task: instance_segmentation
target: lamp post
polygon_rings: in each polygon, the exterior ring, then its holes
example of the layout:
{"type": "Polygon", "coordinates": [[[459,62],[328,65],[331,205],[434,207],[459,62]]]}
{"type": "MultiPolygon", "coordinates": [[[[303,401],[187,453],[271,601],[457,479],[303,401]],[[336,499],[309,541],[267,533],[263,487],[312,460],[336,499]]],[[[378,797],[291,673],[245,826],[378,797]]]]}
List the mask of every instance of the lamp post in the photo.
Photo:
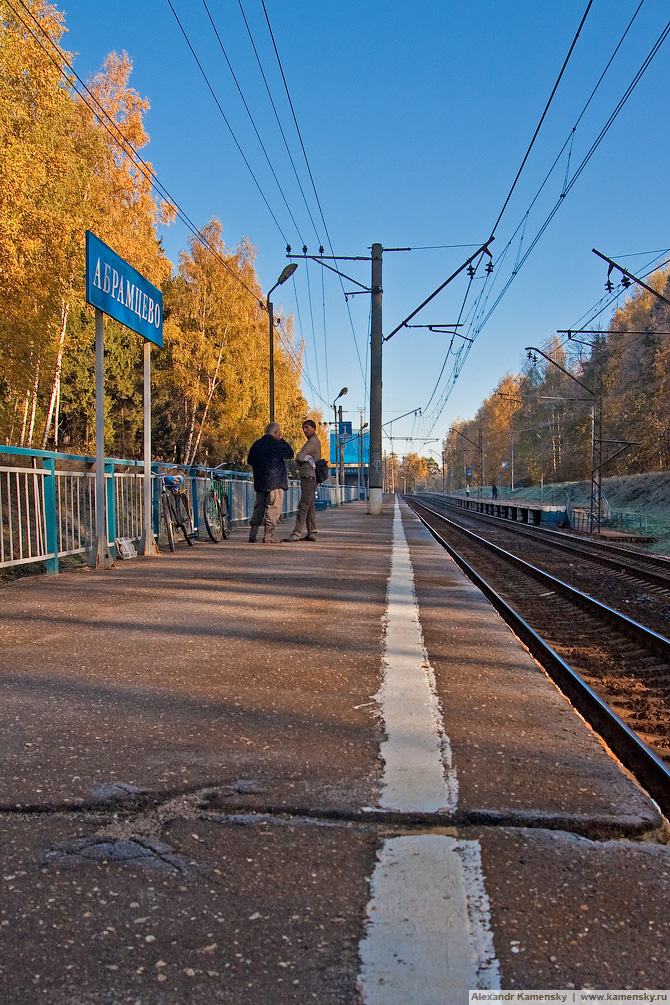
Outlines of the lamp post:
{"type": "Polygon", "coordinates": [[[348,389],[345,385],[341,390],[333,402],[335,430],[335,445],[336,449],[335,464],[336,488],[336,494],[335,505],[339,507],[339,454],[340,450],[339,433],[339,428],[336,403],[342,397],[347,394],[348,389]]]}
{"type": "Polygon", "coordinates": [[[267,294],[266,304],[269,318],[269,402],[270,422],[275,422],[274,395],[274,326],[273,307],[270,297],[272,293],[277,287],[285,282],[297,269],[299,263],[290,263],[283,270],[276,283],[267,294]]]}

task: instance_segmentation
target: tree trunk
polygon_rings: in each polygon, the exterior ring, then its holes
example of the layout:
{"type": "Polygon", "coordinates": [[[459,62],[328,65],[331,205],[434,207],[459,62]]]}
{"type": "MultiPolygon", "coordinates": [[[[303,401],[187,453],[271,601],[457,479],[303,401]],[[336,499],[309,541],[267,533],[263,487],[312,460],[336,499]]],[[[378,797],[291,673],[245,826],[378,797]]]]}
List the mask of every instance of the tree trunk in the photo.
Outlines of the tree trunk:
{"type": "Polygon", "coordinates": [[[32,402],[31,407],[31,415],[27,441],[27,446],[31,448],[34,429],[39,381],[39,371],[40,367],[38,361],[36,366],[34,383],[31,393],[32,402]]]}
{"type": "Polygon", "coordinates": [[[21,433],[19,445],[23,448],[25,444],[28,411],[30,399],[30,390],[27,390],[25,397],[23,411],[21,433]]]}
{"type": "Polygon", "coordinates": [[[60,374],[58,380],[56,403],[54,425],[54,450],[58,451],[59,427],[60,396],[61,386],[60,374]]]}
{"type": "Polygon", "coordinates": [[[197,454],[202,433],[214,393],[219,384],[218,378],[223,352],[223,345],[221,345],[214,374],[209,383],[208,397],[202,415],[198,432],[189,463],[192,463],[197,454]]]}
{"type": "Polygon", "coordinates": [[[61,329],[59,337],[57,355],[49,406],[42,441],[41,448],[46,449],[55,407],[57,397],[60,391],[60,379],[65,338],[69,308],[69,304],[62,300],[61,313],[61,329]]]}
{"type": "Polygon", "coordinates": [[[197,408],[197,403],[194,402],[190,417],[188,428],[188,435],[184,451],[184,464],[190,464],[191,460],[190,456],[191,452],[191,445],[193,441],[193,436],[195,427],[197,408]]]}
{"type": "Polygon", "coordinates": [[[14,430],[18,408],[18,399],[14,394],[14,405],[9,435],[7,440],[7,444],[10,445],[13,443],[14,434],[14,430]]]}

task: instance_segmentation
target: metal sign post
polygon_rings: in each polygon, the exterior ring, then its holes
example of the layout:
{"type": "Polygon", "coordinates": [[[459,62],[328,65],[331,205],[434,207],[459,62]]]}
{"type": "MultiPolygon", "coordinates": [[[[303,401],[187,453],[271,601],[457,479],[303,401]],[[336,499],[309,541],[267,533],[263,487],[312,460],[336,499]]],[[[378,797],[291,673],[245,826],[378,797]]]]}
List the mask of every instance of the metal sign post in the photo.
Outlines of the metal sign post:
{"type": "Polygon", "coordinates": [[[95,312],[95,376],[96,398],[96,443],[95,498],[96,507],[95,522],[95,535],[88,558],[88,567],[107,569],[112,568],[114,564],[108,545],[105,515],[104,426],[104,319],[102,310],[96,307],[95,312]]]}
{"type": "Polygon", "coordinates": [[[151,431],[151,376],[150,372],[151,358],[151,342],[145,339],[144,346],[144,497],[144,527],[139,548],[139,553],[148,557],[158,556],[159,552],[153,531],[152,522],[152,506],[151,431]]]}
{"type": "Polygon", "coordinates": [[[157,556],[158,552],[152,527],[151,482],[151,419],[150,342],[162,347],[163,303],[161,291],[152,284],[88,230],[86,236],[86,301],[95,308],[96,316],[96,535],[89,556],[88,565],[95,568],[110,568],[114,564],[108,545],[105,518],[104,426],[104,380],[103,313],[109,315],[144,338],[144,528],[140,546],[140,554],[157,556]]]}

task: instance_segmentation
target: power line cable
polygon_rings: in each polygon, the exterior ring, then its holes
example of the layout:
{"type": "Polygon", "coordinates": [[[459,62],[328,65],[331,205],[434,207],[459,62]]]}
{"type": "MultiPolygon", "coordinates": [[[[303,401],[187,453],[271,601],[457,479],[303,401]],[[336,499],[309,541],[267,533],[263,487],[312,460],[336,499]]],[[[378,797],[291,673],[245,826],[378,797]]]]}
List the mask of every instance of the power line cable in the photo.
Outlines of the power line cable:
{"type": "Polygon", "coordinates": [[[271,172],[284,201],[285,205],[302,243],[304,243],[299,226],[296,221],[278,177],[249,107],[220,36],[219,32],[213,19],[208,6],[206,0],[202,0],[205,9],[213,29],[222,52],[232,76],[259,143],[262,149],[271,172]]]}
{"type": "Polygon", "coordinates": [[[169,6],[208,88],[222,117],[239,152],[268,210],[284,241],[288,243],[286,236],[264,193],[256,176],[242,148],[213,88],[184,27],[176,12],[171,0],[166,0],[169,6]]]}
{"type": "MultiPolygon", "coordinates": [[[[625,287],[620,291],[616,291],[612,294],[608,294],[599,301],[577,321],[575,326],[572,330],[576,333],[576,327],[592,324],[594,320],[616,303],[625,287]]],[[[455,364],[450,377],[451,383],[446,390],[450,391],[452,386],[466,360],[472,345],[468,343],[460,367],[455,364]]],[[[439,402],[438,407],[439,411],[428,434],[433,431],[435,425],[440,417],[448,399],[448,392],[443,401],[439,402]]],[[[647,272],[642,272],[641,278],[645,278],[660,267],[655,260],[648,268],[647,272]]],[[[664,249],[660,254],[668,254],[664,249]]],[[[567,338],[561,345],[567,344],[567,338]]]]}
{"type": "MultiPolygon", "coordinates": [[[[241,0],[237,0],[260,72],[292,167],[316,237],[321,245],[320,237],[295,165],[283,127],[268,82],[241,0]]],[[[323,223],[331,252],[334,256],[332,245],[302,138],[276,43],[265,6],[263,5],[267,24],[280,71],[312,185],[323,223]]],[[[348,299],[345,293],[341,277],[338,279],[344,296],[358,362],[365,381],[365,377],[358,344],[348,299]]],[[[328,389],[328,356],[326,327],[324,318],[324,355],[326,370],[326,386],[328,389]]],[[[310,313],[313,318],[310,292],[310,313]]]]}
{"type": "MultiPolygon", "coordinates": [[[[568,145],[571,148],[577,128],[589,107],[610,67],[636,19],[645,0],[640,0],[639,4],[600,75],[562,147],[551,165],[526,211],[525,218],[527,217],[543,190],[568,145]]],[[[566,166],[566,174],[562,192],[566,191],[571,149],[566,166]]]]}
{"type": "MultiPolygon", "coordinates": [[[[305,341],[299,302],[298,294],[296,285],[295,274],[293,274],[292,279],[297,312],[301,335],[303,342],[305,341]]],[[[319,396],[321,393],[321,386],[319,368],[318,357],[314,335],[314,331],[312,330],[312,338],[314,354],[316,374],[316,379],[319,390],[319,396]]]]}
{"type": "Polygon", "coordinates": [[[57,68],[64,79],[91,112],[95,118],[145,178],[162,199],[166,200],[175,213],[197,240],[208,249],[235,279],[253,298],[262,310],[265,306],[258,296],[230,266],[214,247],[209,243],[161,182],[152,168],[125,137],[115,121],[77,73],[63,51],[51,37],[23,0],[18,1],[57,53],[60,61],[65,64],[72,75],[100,110],[98,112],[72,81],[67,76],[61,64],[51,53],[13,5],[10,0],[6,0],[6,4],[50,60],[57,68]]]}
{"type": "MultiPolygon", "coordinates": [[[[307,261],[305,272],[307,286],[309,310],[313,341],[316,357],[316,332],[313,307],[309,269],[309,264],[307,261]]],[[[326,354],[325,358],[326,378],[326,394],[329,394],[328,368],[327,356],[326,354]]]]}
{"type": "Polygon", "coordinates": [[[551,210],[520,261],[517,269],[509,278],[482,323],[482,328],[497,306],[511,284],[518,272],[532,252],[563,203],[565,198],[574,185],[616,119],[658,51],[670,32],[670,22],[668,22],[617,105],[589,150],[582,160],[571,180],[551,210]]]}
{"type": "Polygon", "coordinates": [[[307,169],[326,234],[330,246],[330,240],[323,212],[319,198],[299,126],[285,75],[265,4],[265,0],[261,0],[262,5],[267,25],[270,35],[286,93],[293,119],[307,169]]]}
{"type": "MultiPolygon", "coordinates": [[[[153,169],[125,137],[114,120],[104,108],[98,99],[79,76],[61,48],[56,44],[23,0],[17,0],[59,56],[57,61],[9,0],[7,5],[29,34],[41,48],[60,73],[112,139],[130,159],[160,197],[165,199],[178,217],[192,234],[223,266],[230,274],[253,298],[256,303],[263,311],[267,307],[259,297],[230,266],[220,253],[204,236],[161,182],[153,169]],[[73,77],[98,107],[98,112],[80,90],[66,76],[62,63],[66,65],[73,77]]],[[[314,394],[328,407],[328,402],[312,384],[308,376],[308,382],[314,394]]],[[[294,360],[299,363],[294,354],[294,360]]]]}
{"type": "Polygon", "coordinates": [[[320,244],[321,242],[301,181],[278,113],[258,52],[241,0],[237,0],[262,78],[283,140],[286,151],[288,156],[311,223],[316,237],[320,244]]]}
{"type": "Polygon", "coordinates": [[[521,174],[530,154],[558,87],[575,47],[583,26],[589,13],[593,0],[589,0],[586,9],[574,38],[541,117],[519,169],[497,219],[490,234],[494,235],[510,200],[521,174]]]}
{"type": "MultiPolygon", "coordinates": [[[[563,152],[574,136],[574,132],[578,124],[585,113],[605,74],[627,34],[644,1],[642,0],[637,9],[609,61],[580,114],[570,136],[562,148],[536,194],[520,225],[516,229],[515,234],[523,227],[518,252],[512,276],[489,312],[475,331],[475,338],[497,305],[509,286],[513,278],[537,242],[534,243],[523,258],[519,259],[529,212],[554,169],[563,152]]],[[[508,204],[528,158],[572,54],[592,4],[592,0],[588,4],[563,65],[555,83],[532,139],[498,217],[492,231],[493,237],[508,204]]],[[[430,398],[428,404],[432,401],[444,371],[448,357],[447,353],[438,381],[430,398]]],[[[453,381],[461,370],[453,370],[448,389],[453,385],[453,381]]],[[[477,300],[481,303],[486,283],[477,300]]],[[[469,346],[464,354],[463,364],[469,354],[469,346]]],[[[446,403],[447,398],[445,397],[440,413],[446,403]]],[[[470,288],[470,283],[466,292],[466,299],[470,288]]]]}
{"type": "MultiPolygon", "coordinates": [[[[328,357],[327,340],[326,304],[325,293],[325,270],[321,269],[321,284],[322,306],[323,341],[324,345],[324,353],[326,361],[328,357]]],[[[327,380],[327,394],[329,389],[328,382],[327,380]]]]}
{"type": "MultiPolygon", "coordinates": [[[[303,377],[302,364],[300,359],[296,354],[295,350],[291,345],[286,335],[282,336],[282,331],[278,328],[280,342],[291,358],[303,377]]],[[[329,403],[324,399],[311,382],[309,378],[305,377],[306,382],[315,396],[328,408],[330,407],[329,403]]]]}
{"type": "MultiPolygon", "coordinates": [[[[333,257],[337,261],[321,204],[300,129],[281,60],[265,4],[265,0],[261,0],[262,5],[268,29],[281,75],[289,105],[312,187],[326,236],[327,242],[333,257]]],[[[352,333],[360,369],[363,374],[363,368],[354,326],[350,311],[348,310],[352,333]]],[[[342,291],[348,306],[348,300],[345,293],[342,277],[338,276],[342,291]]]]}
{"type": "MultiPolygon", "coordinates": [[[[570,182],[564,181],[563,190],[559,199],[545,223],[521,259],[518,254],[514,270],[489,311],[481,319],[474,330],[474,338],[480,332],[511,284],[516,275],[534,248],[565,197],[574,184],[635,87],[670,30],[670,22],[661,34],[620,102],[577,170],[570,182]]],[[[627,34],[642,5],[642,0],[635,12],[583,109],[570,136],[561,149],[562,154],[574,134],[574,130],[580,121],[627,34]]],[[[471,346],[471,342],[467,347],[460,366],[455,364],[449,379],[444,398],[438,405],[440,416],[454,382],[468,357],[471,346]]],[[[531,204],[531,208],[559,159],[559,154],[531,204]]],[[[516,232],[523,226],[525,231],[525,216],[516,232]]],[[[510,246],[511,240],[506,249],[510,246]]]]}

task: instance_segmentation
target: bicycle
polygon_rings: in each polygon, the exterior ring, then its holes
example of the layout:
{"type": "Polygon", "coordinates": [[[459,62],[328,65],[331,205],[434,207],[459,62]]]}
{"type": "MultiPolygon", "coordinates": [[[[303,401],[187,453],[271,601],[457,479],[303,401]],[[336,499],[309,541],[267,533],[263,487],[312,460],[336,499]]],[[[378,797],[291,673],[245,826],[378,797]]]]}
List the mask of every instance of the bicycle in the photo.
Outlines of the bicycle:
{"type": "Polygon", "coordinates": [[[223,485],[226,480],[225,474],[217,473],[216,467],[210,471],[210,486],[204,497],[203,504],[203,517],[206,530],[211,540],[215,543],[229,538],[231,526],[230,505],[229,496],[223,485]]]}
{"type": "Polygon", "coordinates": [[[174,552],[176,547],[175,532],[175,527],[179,528],[182,532],[187,544],[192,547],[196,536],[193,524],[188,496],[182,489],[185,480],[183,475],[165,473],[159,475],[161,483],[161,508],[166,525],[168,543],[170,550],[174,552]]]}

